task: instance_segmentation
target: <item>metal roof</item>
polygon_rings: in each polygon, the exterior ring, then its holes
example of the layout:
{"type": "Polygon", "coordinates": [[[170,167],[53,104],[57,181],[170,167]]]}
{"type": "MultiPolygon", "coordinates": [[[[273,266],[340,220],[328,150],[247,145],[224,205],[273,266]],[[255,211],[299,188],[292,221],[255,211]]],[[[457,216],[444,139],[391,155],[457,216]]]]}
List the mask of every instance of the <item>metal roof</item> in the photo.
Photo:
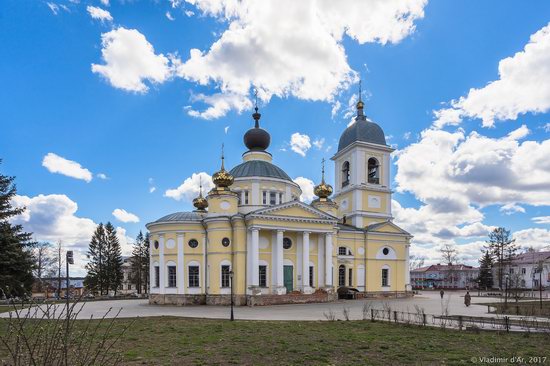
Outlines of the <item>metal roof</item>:
{"type": "Polygon", "coordinates": [[[370,143],[387,146],[384,133],[380,126],[363,116],[358,116],[353,124],[346,128],[339,140],[338,151],[342,150],[346,147],[357,141],[370,143]]]}
{"type": "Polygon", "coordinates": [[[292,179],[280,168],[273,164],[266,161],[260,160],[251,160],[242,163],[238,165],[231,169],[230,173],[234,178],[259,176],[260,177],[267,177],[274,178],[291,181],[292,183],[292,179]]]}
{"type": "Polygon", "coordinates": [[[166,222],[188,221],[200,221],[202,220],[202,216],[198,213],[194,212],[177,212],[165,216],[153,222],[155,223],[166,222]]]}

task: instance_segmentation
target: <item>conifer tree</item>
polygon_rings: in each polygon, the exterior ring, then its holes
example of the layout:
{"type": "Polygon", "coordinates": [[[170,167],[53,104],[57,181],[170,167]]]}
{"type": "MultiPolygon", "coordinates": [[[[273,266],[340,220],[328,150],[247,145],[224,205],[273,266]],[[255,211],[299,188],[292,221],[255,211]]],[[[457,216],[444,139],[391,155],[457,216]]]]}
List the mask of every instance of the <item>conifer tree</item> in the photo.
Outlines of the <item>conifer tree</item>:
{"type": "Polygon", "coordinates": [[[150,275],[150,236],[149,232],[147,232],[144,239],[144,245],[142,266],[142,270],[144,281],[144,285],[145,293],[149,293],[150,275]]]}
{"type": "Polygon", "coordinates": [[[105,227],[101,222],[96,228],[90,242],[87,257],[90,260],[86,266],[88,272],[85,281],[86,287],[99,293],[99,295],[104,295],[108,289],[106,270],[107,266],[106,239],[105,227]]]}
{"type": "Polygon", "coordinates": [[[122,252],[120,243],[116,235],[117,231],[109,221],[105,226],[106,246],[106,274],[108,286],[108,290],[113,291],[115,295],[122,284],[123,276],[122,263],[123,265],[122,252]]]}
{"type": "Polygon", "coordinates": [[[482,288],[489,289],[493,287],[493,277],[492,270],[493,260],[489,252],[485,250],[483,255],[479,261],[480,265],[479,272],[479,286],[482,288]]]}
{"type": "Polygon", "coordinates": [[[489,235],[486,248],[493,260],[493,262],[497,267],[497,275],[498,285],[501,290],[503,287],[503,281],[505,266],[510,263],[512,259],[516,254],[518,247],[515,243],[515,239],[511,239],[510,231],[502,227],[497,227],[489,235]]]}
{"type": "Polygon", "coordinates": [[[132,253],[131,264],[131,281],[136,287],[138,295],[142,293],[143,281],[144,276],[142,272],[143,266],[143,247],[144,237],[142,232],[140,231],[135,241],[132,253]]]}

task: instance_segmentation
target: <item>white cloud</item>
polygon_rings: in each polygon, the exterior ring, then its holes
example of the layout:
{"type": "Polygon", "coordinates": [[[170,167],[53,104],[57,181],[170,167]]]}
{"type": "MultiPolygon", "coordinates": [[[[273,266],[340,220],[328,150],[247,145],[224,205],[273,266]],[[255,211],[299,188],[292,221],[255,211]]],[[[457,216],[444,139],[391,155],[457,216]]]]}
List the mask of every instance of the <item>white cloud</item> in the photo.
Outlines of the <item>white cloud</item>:
{"type": "Polygon", "coordinates": [[[274,95],[281,97],[293,96],[301,99],[333,102],[335,96],[342,90],[347,88],[356,78],[355,72],[350,68],[342,42],[345,34],[358,43],[375,42],[383,44],[399,42],[414,31],[414,21],[423,17],[426,0],[375,0],[360,2],[350,0],[344,1],[303,1],[281,0],[259,1],[234,1],[186,0],[203,14],[214,17],[229,24],[227,28],[208,50],[191,49],[189,60],[178,66],[178,75],[188,80],[204,85],[213,83],[219,86],[221,93],[247,96],[252,86],[258,89],[262,100],[267,101],[274,95]]]}
{"type": "Polygon", "coordinates": [[[152,193],[156,191],[156,188],[153,177],[148,179],[149,189],[149,193],[152,193]]]}
{"type": "Polygon", "coordinates": [[[533,217],[532,220],[533,221],[537,224],[550,224],[550,216],[540,216],[538,217],[533,217]]]}
{"type": "Polygon", "coordinates": [[[101,4],[105,6],[109,6],[110,4],[109,0],[100,0],[101,4]]]}
{"type": "Polygon", "coordinates": [[[167,19],[171,20],[169,21],[174,21],[175,19],[169,11],[166,11],[165,15],[167,19]]]}
{"type": "Polygon", "coordinates": [[[88,169],[84,168],[78,163],[74,161],[66,159],[53,153],[49,153],[43,157],[42,164],[46,169],[52,173],[58,173],[70,177],[83,180],[87,182],[91,182],[93,175],[88,169]]]}
{"type": "Polygon", "coordinates": [[[118,220],[125,223],[131,222],[132,223],[136,223],[140,221],[139,217],[136,215],[132,213],[125,211],[127,210],[116,208],[112,213],[113,216],[118,220]]]}
{"type": "MultiPolygon", "coordinates": [[[[128,91],[141,92],[146,92],[148,88],[143,81],[148,81],[152,83],[163,83],[171,77],[172,73],[172,69],[171,60],[162,54],[155,54],[154,48],[140,32],[134,29],[128,29],[120,27],[109,32],[102,34],[102,58],[105,64],[92,64],[92,72],[100,74],[108,80],[112,86],[128,91]]],[[[173,58],[172,62],[176,62],[173,58]]]]}
{"type": "Polygon", "coordinates": [[[196,14],[194,12],[190,10],[187,10],[184,12],[186,16],[191,17],[196,14]]]}
{"type": "Polygon", "coordinates": [[[227,134],[230,127],[231,126],[226,126],[224,129],[225,134],[227,134]]]}
{"type": "Polygon", "coordinates": [[[87,10],[90,15],[93,19],[95,19],[99,20],[103,22],[111,22],[113,21],[113,17],[111,15],[109,11],[93,6],[87,6],[87,10]]]}
{"type": "Polygon", "coordinates": [[[543,128],[545,131],[546,132],[550,132],[550,123],[546,123],[543,128]]]}
{"type": "Polygon", "coordinates": [[[518,231],[513,233],[512,236],[516,241],[515,243],[521,247],[525,248],[532,247],[537,250],[550,250],[550,230],[537,228],[529,228],[527,229],[518,231]]]}
{"type": "Polygon", "coordinates": [[[403,135],[403,139],[405,140],[409,140],[411,136],[411,132],[405,132],[403,135]]]}
{"type": "Polygon", "coordinates": [[[199,101],[211,106],[202,112],[189,108],[187,113],[191,116],[201,118],[208,120],[215,119],[224,116],[229,110],[237,110],[239,113],[252,107],[251,101],[245,96],[234,94],[228,94],[218,93],[211,95],[198,94],[191,97],[193,102],[199,101]]]}
{"type": "Polygon", "coordinates": [[[153,186],[149,188],[149,193],[152,193],[156,191],[156,187],[153,186]]]}
{"type": "Polygon", "coordinates": [[[49,2],[47,2],[47,5],[54,15],[58,15],[61,9],[67,12],[70,12],[69,8],[65,5],[64,4],[60,4],[49,2]]]}
{"type": "Polygon", "coordinates": [[[306,153],[311,147],[310,137],[307,135],[296,132],[291,135],[290,144],[292,151],[293,151],[304,157],[305,157],[306,153]]]}
{"type": "Polygon", "coordinates": [[[312,144],[318,149],[321,150],[323,147],[325,142],[325,138],[316,138],[318,139],[314,140],[312,144]]]}
{"type": "Polygon", "coordinates": [[[107,175],[103,173],[100,173],[96,174],[96,177],[100,179],[105,180],[109,179],[107,175]]]}
{"type": "Polygon", "coordinates": [[[471,88],[467,95],[451,102],[451,107],[435,111],[435,127],[442,127],[449,124],[454,125],[459,124],[463,118],[481,118],[483,126],[488,127],[493,126],[496,120],[517,119],[519,115],[527,113],[543,113],[550,110],[550,23],[532,35],[522,51],[518,52],[513,56],[501,60],[498,67],[499,79],[491,82],[479,89],[471,88]]]}
{"type": "Polygon", "coordinates": [[[314,191],[314,186],[315,186],[313,181],[307,178],[303,177],[296,177],[296,178],[292,180],[301,187],[302,193],[300,197],[300,200],[306,202],[310,202],[315,198],[314,191]]]}
{"type": "Polygon", "coordinates": [[[336,101],[333,105],[331,111],[331,118],[334,119],[338,113],[338,112],[341,108],[341,103],[340,101],[336,101]]]}
{"type": "Polygon", "coordinates": [[[174,189],[170,189],[166,190],[164,196],[167,197],[172,198],[178,201],[182,200],[191,201],[198,196],[200,191],[199,186],[202,179],[203,194],[205,194],[209,191],[214,187],[211,176],[204,172],[198,173],[193,173],[191,177],[186,178],[182,184],[178,187],[174,189]]]}
{"type": "Polygon", "coordinates": [[[515,213],[524,213],[526,212],[524,208],[514,203],[509,203],[504,205],[499,209],[499,210],[505,214],[507,215],[511,215],[515,213]]]}

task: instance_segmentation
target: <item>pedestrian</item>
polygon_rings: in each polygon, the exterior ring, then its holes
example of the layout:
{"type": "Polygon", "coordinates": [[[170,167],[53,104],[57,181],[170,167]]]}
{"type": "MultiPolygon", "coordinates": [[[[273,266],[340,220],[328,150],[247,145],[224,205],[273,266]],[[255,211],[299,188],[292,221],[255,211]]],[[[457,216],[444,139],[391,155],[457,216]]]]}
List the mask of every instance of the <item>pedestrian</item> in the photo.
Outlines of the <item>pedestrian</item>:
{"type": "Polygon", "coordinates": [[[444,296],[444,291],[442,288],[440,291],[440,296],[442,300],[444,296]]]}
{"type": "Polygon", "coordinates": [[[471,294],[470,296],[469,291],[467,291],[466,295],[464,297],[464,302],[467,308],[468,307],[469,307],[471,303],[471,294]]]}

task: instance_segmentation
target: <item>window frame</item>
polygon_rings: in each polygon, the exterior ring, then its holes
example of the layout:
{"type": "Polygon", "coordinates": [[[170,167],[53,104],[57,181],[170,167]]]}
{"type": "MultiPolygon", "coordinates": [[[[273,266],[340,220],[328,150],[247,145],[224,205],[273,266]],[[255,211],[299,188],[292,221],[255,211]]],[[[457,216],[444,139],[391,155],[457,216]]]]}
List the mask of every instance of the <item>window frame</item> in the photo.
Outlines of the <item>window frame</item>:
{"type": "Polygon", "coordinates": [[[347,285],[345,283],[346,277],[346,269],[345,265],[340,265],[338,268],[338,285],[339,287],[343,287],[347,285]]]}
{"type": "Polygon", "coordinates": [[[381,286],[384,287],[388,287],[390,286],[389,279],[389,268],[382,268],[381,277],[381,286]]]}
{"type": "Polygon", "coordinates": [[[155,267],[154,265],[154,278],[155,288],[159,288],[160,286],[160,266],[156,265],[155,267]]]}
{"type": "Polygon", "coordinates": [[[229,288],[231,284],[230,283],[230,276],[231,266],[229,265],[221,265],[221,278],[220,287],[223,288],[229,288]]]}
{"type": "Polygon", "coordinates": [[[378,160],[374,157],[370,157],[367,161],[367,182],[370,184],[380,184],[380,164],[378,160]],[[374,162],[375,165],[371,167],[371,161],[375,161],[374,162]]]}
{"type": "Polygon", "coordinates": [[[310,287],[314,287],[314,275],[315,271],[314,270],[314,266],[309,265],[309,285],[310,287]]]}
{"type": "Polygon", "coordinates": [[[267,288],[267,265],[259,265],[258,268],[258,277],[259,275],[258,282],[258,286],[263,288],[267,288]],[[263,282],[263,286],[262,284],[263,282]]]}
{"type": "Polygon", "coordinates": [[[349,161],[344,161],[342,165],[342,187],[345,187],[349,185],[351,176],[350,173],[350,165],[349,161]]]}
{"type": "Polygon", "coordinates": [[[170,266],[167,266],[167,274],[168,286],[166,287],[172,288],[176,288],[177,286],[177,270],[176,266],[172,265],[168,265],[170,266]]]}
{"type": "Polygon", "coordinates": [[[349,287],[352,287],[353,285],[353,268],[349,268],[348,271],[348,281],[349,287]]]}
{"type": "Polygon", "coordinates": [[[196,265],[189,265],[188,268],[188,287],[191,288],[199,288],[200,286],[200,266],[196,265]],[[196,269],[196,273],[192,273],[192,269],[194,272],[196,269]]]}
{"type": "Polygon", "coordinates": [[[249,204],[249,192],[250,191],[246,190],[244,192],[244,204],[247,205],[249,204]]]}

